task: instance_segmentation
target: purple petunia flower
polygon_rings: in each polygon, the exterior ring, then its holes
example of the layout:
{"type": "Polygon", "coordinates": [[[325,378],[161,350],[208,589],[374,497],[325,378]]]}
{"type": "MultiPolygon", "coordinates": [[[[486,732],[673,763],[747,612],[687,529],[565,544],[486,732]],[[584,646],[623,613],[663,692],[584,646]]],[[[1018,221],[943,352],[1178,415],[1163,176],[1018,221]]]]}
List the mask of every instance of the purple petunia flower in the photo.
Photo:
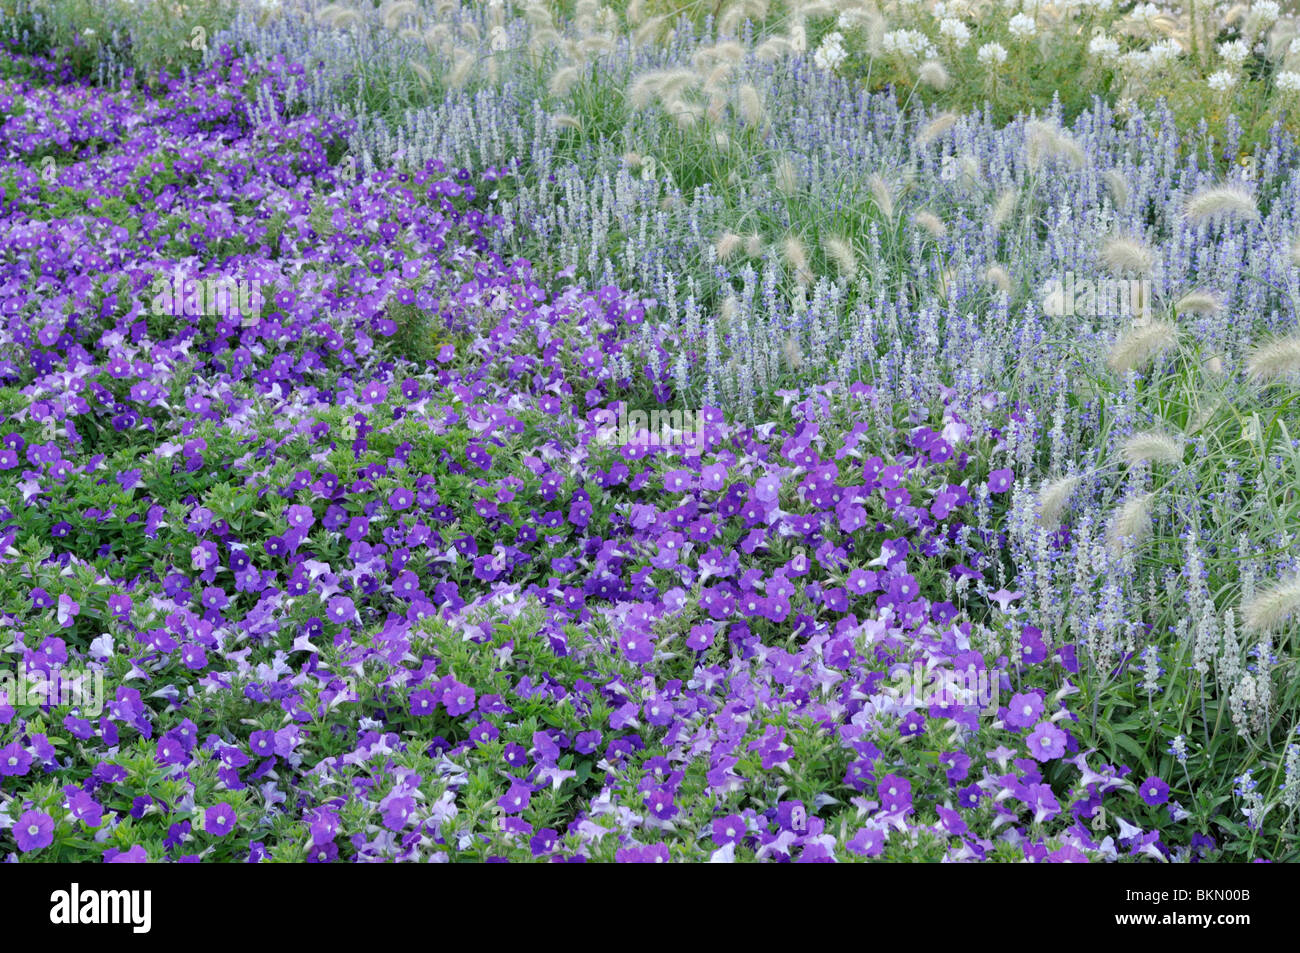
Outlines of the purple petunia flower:
{"type": "Polygon", "coordinates": [[[53,843],[54,820],[45,812],[30,810],[21,815],[12,828],[19,850],[25,853],[42,849],[49,846],[53,843]]]}
{"type": "Polygon", "coordinates": [[[1150,776],[1143,781],[1139,789],[1142,798],[1149,806],[1157,806],[1163,804],[1168,800],[1170,789],[1169,785],[1160,778],[1155,776],[1150,776]]]}
{"type": "Polygon", "coordinates": [[[1038,761],[1043,762],[1062,757],[1065,752],[1066,733],[1048,721],[1043,721],[1037,725],[1026,741],[1031,756],[1038,761]]]}
{"type": "Polygon", "coordinates": [[[204,816],[204,831],[212,835],[220,837],[229,834],[234,828],[237,820],[235,810],[227,803],[223,802],[206,809],[204,816]]]}

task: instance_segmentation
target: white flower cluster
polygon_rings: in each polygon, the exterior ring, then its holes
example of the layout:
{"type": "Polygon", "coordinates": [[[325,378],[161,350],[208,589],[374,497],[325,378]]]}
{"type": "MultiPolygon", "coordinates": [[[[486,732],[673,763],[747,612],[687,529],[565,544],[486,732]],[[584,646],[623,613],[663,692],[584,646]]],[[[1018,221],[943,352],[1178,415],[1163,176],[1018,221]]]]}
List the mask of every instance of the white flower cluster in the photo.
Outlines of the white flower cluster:
{"type": "Polygon", "coordinates": [[[970,39],[970,31],[962,20],[950,17],[942,20],[939,25],[940,35],[952,41],[959,49],[965,47],[970,39]]]}
{"type": "Polygon", "coordinates": [[[1288,70],[1279,72],[1276,76],[1275,81],[1278,89],[1283,91],[1292,92],[1300,91],[1300,73],[1288,70]]]}
{"type": "Polygon", "coordinates": [[[1238,39],[1219,44],[1218,49],[1219,55],[1227,62],[1234,65],[1239,65],[1250,55],[1250,46],[1245,41],[1238,39]]]}
{"type": "Polygon", "coordinates": [[[1090,41],[1088,49],[1090,54],[1102,60],[1115,59],[1119,57],[1119,44],[1115,39],[1104,34],[1099,34],[1090,41]]]}
{"type": "Polygon", "coordinates": [[[921,31],[904,29],[886,32],[881,39],[881,49],[886,53],[894,53],[915,58],[931,58],[937,55],[934,45],[921,31]]]}
{"type": "Polygon", "coordinates": [[[1035,35],[1037,31],[1036,21],[1034,17],[1022,13],[1018,13],[1009,20],[1008,25],[1009,32],[1014,36],[1019,37],[1029,37],[1035,35]]]}
{"type": "Polygon", "coordinates": [[[1167,39],[1159,42],[1145,50],[1135,50],[1124,54],[1120,59],[1124,68],[1134,72],[1143,72],[1156,69],[1177,58],[1183,52],[1176,40],[1167,39]]]}
{"type": "Polygon", "coordinates": [[[843,45],[844,36],[838,32],[832,32],[825,35],[821,43],[814,54],[814,63],[820,70],[833,71],[848,57],[843,45]]]}
{"type": "Polygon", "coordinates": [[[1207,82],[1211,89],[1217,92],[1223,92],[1228,90],[1235,86],[1237,79],[1236,74],[1227,70],[1221,70],[1212,74],[1207,78],[1207,82]]]}
{"type": "Polygon", "coordinates": [[[1272,0],[1259,0],[1251,6],[1251,13],[1254,14],[1261,26],[1269,25],[1275,22],[1280,18],[1281,12],[1280,4],[1272,0]]]}
{"type": "Polygon", "coordinates": [[[852,30],[859,24],[863,17],[861,11],[854,9],[842,11],[838,16],[836,22],[839,29],[844,30],[852,30]]]}
{"type": "Polygon", "coordinates": [[[1008,57],[1007,49],[995,42],[982,45],[977,52],[977,58],[980,63],[987,66],[1005,63],[1008,57]]]}
{"type": "Polygon", "coordinates": [[[1159,15],[1162,11],[1153,3],[1144,2],[1136,5],[1130,12],[1129,16],[1135,19],[1147,20],[1152,19],[1159,15]]]}

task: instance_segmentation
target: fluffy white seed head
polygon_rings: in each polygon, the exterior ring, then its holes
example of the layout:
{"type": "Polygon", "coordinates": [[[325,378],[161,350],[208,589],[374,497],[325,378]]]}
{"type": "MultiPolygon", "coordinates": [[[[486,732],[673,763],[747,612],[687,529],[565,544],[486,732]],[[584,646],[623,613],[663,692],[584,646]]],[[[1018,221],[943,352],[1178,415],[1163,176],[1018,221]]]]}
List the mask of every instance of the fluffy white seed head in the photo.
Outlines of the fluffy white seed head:
{"type": "Polygon", "coordinates": [[[993,208],[991,219],[995,227],[999,228],[1009,220],[1014,213],[1018,198],[1018,192],[1013,189],[1005,189],[998,197],[993,208]]]}
{"type": "Polygon", "coordinates": [[[1109,170],[1102,174],[1102,179],[1116,208],[1124,208],[1127,204],[1129,193],[1129,188],[1127,180],[1119,170],[1109,170]]]}
{"type": "Polygon", "coordinates": [[[1040,520],[1045,529],[1054,529],[1059,525],[1061,516],[1082,478],[1076,475],[1052,481],[1041,486],[1037,498],[1040,520]]]}
{"type": "Polygon", "coordinates": [[[947,228],[943,221],[931,212],[922,210],[913,217],[916,224],[927,232],[935,239],[940,239],[946,236],[947,228]]]}
{"type": "Polygon", "coordinates": [[[1241,612],[1245,630],[1249,632],[1268,632],[1282,625],[1300,609],[1300,574],[1279,581],[1259,592],[1243,606],[1241,612]]]}
{"type": "Polygon", "coordinates": [[[1121,449],[1121,455],[1130,466],[1145,463],[1174,464],[1182,461],[1184,452],[1183,442],[1178,438],[1168,433],[1155,430],[1135,433],[1126,440],[1121,449]]]}
{"type": "Polygon", "coordinates": [[[953,112],[944,112],[937,116],[923,127],[917,137],[917,144],[923,147],[928,145],[940,137],[946,132],[955,126],[959,119],[958,115],[953,112]]]}
{"type": "Polygon", "coordinates": [[[1220,297],[1212,292],[1197,289],[1187,293],[1177,300],[1175,304],[1175,311],[1179,314],[1187,313],[1207,316],[1219,312],[1224,306],[1220,297]]]}
{"type": "Polygon", "coordinates": [[[726,261],[739,251],[743,243],[743,239],[732,231],[725,231],[719,238],[715,245],[715,251],[719,260],[726,261]]]}
{"type": "Polygon", "coordinates": [[[883,177],[878,173],[873,173],[868,180],[868,187],[879,209],[886,219],[892,220],[894,216],[895,205],[893,191],[883,177]]]}
{"type": "Polygon", "coordinates": [[[1238,217],[1248,219],[1255,219],[1259,217],[1258,207],[1253,196],[1242,187],[1233,185],[1204,186],[1186,198],[1182,211],[1183,218],[1190,223],[1197,224],[1223,216],[1238,217]]]}
{"type": "Polygon", "coordinates": [[[921,64],[918,73],[919,81],[937,90],[945,90],[950,83],[949,73],[940,61],[935,59],[930,59],[921,64]]]}
{"type": "Polygon", "coordinates": [[[1004,293],[1010,293],[1012,286],[1011,276],[1003,266],[997,264],[993,264],[988,267],[985,272],[985,277],[988,282],[998,290],[1004,293]]]}
{"type": "Polygon", "coordinates": [[[1179,333],[1176,326],[1166,321],[1153,321],[1132,326],[1121,334],[1109,351],[1107,364],[1119,375],[1142,367],[1177,345],[1179,333]]]}
{"type": "Polygon", "coordinates": [[[1143,243],[1125,236],[1113,236],[1104,242],[1101,248],[1099,257],[1102,264],[1117,272],[1133,272],[1144,275],[1150,275],[1153,270],[1156,259],[1155,252],[1143,243]]]}
{"type": "Polygon", "coordinates": [[[839,273],[844,277],[851,280],[857,275],[857,263],[855,254],[850,243],[838,236],[829,236],[823,242],[823,248],[827,256],[835,265],[839,273]]]}
{"type": "Polygon", "coordinates": [[[1257,382],[1270,382],[1300,375],[1300,333],[1275,338],[1254,348],[1247,359],[1246,367],[1248,375],[1257,382]]]}
{"type": "Polygon", "coordinates": [[[1124,540],[1129,540],[1135,545],[1139,545],[1151,535],[1152,527],[1151,512],[1155,497],[1153,491],[1132,496],[1114,512],[1108,527],[1108,540],[1111,551],[1115,553],[1121,552],[1124,540]]]}

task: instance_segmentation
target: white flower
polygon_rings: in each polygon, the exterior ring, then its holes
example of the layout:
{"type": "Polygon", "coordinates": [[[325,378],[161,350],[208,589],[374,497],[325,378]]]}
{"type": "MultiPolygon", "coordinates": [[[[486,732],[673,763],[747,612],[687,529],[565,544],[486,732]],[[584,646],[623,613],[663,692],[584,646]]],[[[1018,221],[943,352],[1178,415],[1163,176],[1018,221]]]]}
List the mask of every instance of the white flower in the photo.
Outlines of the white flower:
{"type": "Polygon", "coordinates": [[[936,54],[936,50],[930,40],[921,31],[911,30],[899,30],[885,33],[881,39],[881,49],[887,53],[895,53],[914,58],[933,58],[936,54]]]}
{"type": "Polygon", "coordinates": [[[1036,20],[1032,17],[1022,13],[1018,13],[1009,20],[1008,25],[1009,32],[1014,36],[1019,37],[1029,37],[1035,35],[1037,31],[1036,20]]]}
{"type": "Polygon", "coordinates": [[[847,55],[843,45],[843,36],[838,32],[831,32],[824,37],[814,55],[814,63],[818,68],[829,71],[833,71],[843,62],[847,55]]]}
{"type": "Polygon", "coordinates": [[[989,65],[1005,63],[1008,56],[1006,49],[999,44],[995,42],[986,44],[980,47],[977,54],[977,58],[980,63],[984,65],[989,65]]]}
{"type": "Polygon", "coordinates": [[[1295,92],[1300,91],[1300,73],[1293,71],[1281,71],[1276,76],[1276,84],[1278,89],[1289,92],[1295,92]]]}
{"type": "Polygon", "coordinates": [[[1222,70],[1212,74],[1208,77],[1207,82],[1211,89],[1218,92],[1222,92],[1230,89],[1236,84],[1237,80],[1235,73],[1226,70],[1222,70]]]}
{"type": "Polygon", "coordinates": [[[1235,40],[1219,44],[1218,53],[1225,61],[1234,65],[1239,65],[1250,55],[1250,47],[1244,40],[1235,40]]]}
{"type": "Polygon", "coordinates": [[[506,30],[502,25],[492,27],[490,34],[490,46],[493,51],[499,52],[507,50],[509,46],[509,42],[506,30]]]}
{"type": "Polygon", "coordinates": [[[1119,46],[1117,41],[1104,34],[1099,34],[1090,41],[1088,49],[1090,54],[1102,60],[1116,59],[1119,55],[1119,46]]]}
{"type": "Polygon", "coordinates": [[[1129,14],[1132,18],[1145,20],[1152,19],[1160,14],[1160,9],[1154,3],[1138,3],[1129,14]]]}
{"type": "Polygon", "coordinates": [[[968,28],[961,20],[953,18],[945,18],[940,23],[939,29],[940,35],[953,41],[958,48],[964,48],[970,39],[970,32],[968,28]]]}
{"type": "Polygon", "coordinates": [[[1147,52],[1150,58],[1150,64],[1152,68],[1157,68],[1177,58],[1182,53],[1182,49],[1176,40],[1166,39],[1153,44],[1147,52]]]}
{"type": "Polygon", "coordinates": [[[1278,20],[1281,12],[1279,4],[1273,0],[1257,0],[1250,10],[1258,19],[1261,26],[1269,25],[1278,20]]]}
{"type": "Polygon", "coordinates": [[[850,30],[857,26],[862,16],[861,12],[857,10],[847,10],[840,13],[837,19],[837,26],[842,30],[850,30]]]}

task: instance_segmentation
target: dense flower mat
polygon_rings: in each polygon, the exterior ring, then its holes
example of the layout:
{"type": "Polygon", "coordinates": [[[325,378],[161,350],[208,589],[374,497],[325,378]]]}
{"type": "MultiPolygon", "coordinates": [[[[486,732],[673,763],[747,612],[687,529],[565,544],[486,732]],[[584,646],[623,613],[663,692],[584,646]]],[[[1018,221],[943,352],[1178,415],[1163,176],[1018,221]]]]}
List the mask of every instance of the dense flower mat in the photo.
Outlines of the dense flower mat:
{"type": "Polygon", "coordinates": [[[608,411],[673,404],[672,361],[653,301],[616,287],[541,287],[526,261],[503,261],[489,250],[496,219],[486,196],[511,169],[445,169],[346,177],[335,164],[347,124],[323,116],[292,115],[281,96],[300,68],[224,57],[211,69],[149,94],[74,84],[44,61],[25,59],[1,84],[4,201],[0,258],[3,501],[0,652],[25,671],[103,673],[104,709],[0,700],[0,854],[10,859],[143,860],[852,860],[862,858],[1064,860],[1199,856],[1216,845],[1182,827],[1167,787],[1081,749],[1074,730],[1075,651],[1019,620],[995,525],[1017,475],[987,460],[1018,411],[987,393],[981,409],[998,427],[976,435],[955,404],[937,416],[900,414],[863,383],[790,392],[774,421],[751,429],[705,407],[697,444],[666,448],[610,438],[608,411]],[[252,318],[173,300],[158,313],[158,278],[257,281],[265,299],[252,318]],[[924,704],[898,688],[901,673],[963,673],[996,691],[995,706],[924,704]]]}

